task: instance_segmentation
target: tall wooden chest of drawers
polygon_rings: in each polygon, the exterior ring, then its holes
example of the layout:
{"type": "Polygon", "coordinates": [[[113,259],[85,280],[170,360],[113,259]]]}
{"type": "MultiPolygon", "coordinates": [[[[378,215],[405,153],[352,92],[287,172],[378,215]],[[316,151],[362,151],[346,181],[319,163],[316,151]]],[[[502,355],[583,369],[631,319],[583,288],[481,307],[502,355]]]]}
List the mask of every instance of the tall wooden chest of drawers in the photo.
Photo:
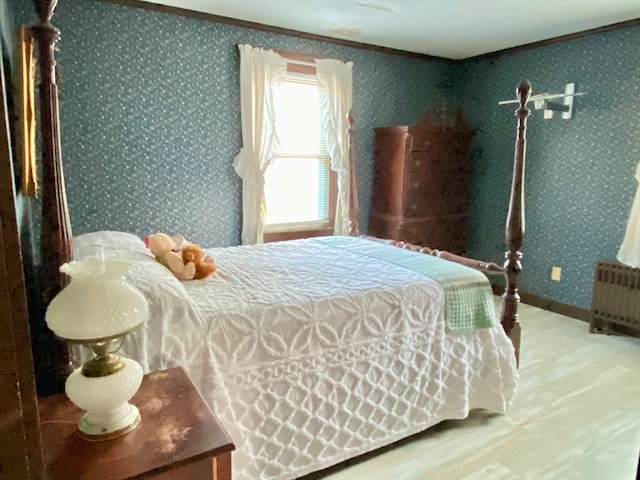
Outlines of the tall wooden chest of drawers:
{"type": "Polygon", "coordinates": [[[465,252],[468,224],[468,194],[470,167],[471,141],[475,131],[464,119],[459,110],[451,119],[442,108],[432,108],[427,111],[414,126],[396,126],[374,129],[375,141],[375,167],[373,189],[372,209],[369,221],[368,233],[373,236],[404,241],[460,254],[465,252]]]}

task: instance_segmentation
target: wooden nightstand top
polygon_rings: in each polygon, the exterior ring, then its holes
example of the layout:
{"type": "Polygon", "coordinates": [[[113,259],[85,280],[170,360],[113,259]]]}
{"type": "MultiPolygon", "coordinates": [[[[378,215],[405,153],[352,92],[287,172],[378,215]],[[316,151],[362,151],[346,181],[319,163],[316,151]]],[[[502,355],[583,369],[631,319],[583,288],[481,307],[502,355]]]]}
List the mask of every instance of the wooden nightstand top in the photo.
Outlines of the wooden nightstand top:
{"type": "Polygon", "coordinates": [[[232,451],[235,447],[224,429],[208,407],[182,368],[178,367],[145,375],[141,387],[130,402],[140,409],[141,423],[135,430],[119,438],[102,442],[91,442],[81,439],[77,434],[77,422],[82,412],[63,394],[40,398],[39,406],[44,463],[49,480],[70,480],[147,478],[200,461],[204,461],[232,451]]]}

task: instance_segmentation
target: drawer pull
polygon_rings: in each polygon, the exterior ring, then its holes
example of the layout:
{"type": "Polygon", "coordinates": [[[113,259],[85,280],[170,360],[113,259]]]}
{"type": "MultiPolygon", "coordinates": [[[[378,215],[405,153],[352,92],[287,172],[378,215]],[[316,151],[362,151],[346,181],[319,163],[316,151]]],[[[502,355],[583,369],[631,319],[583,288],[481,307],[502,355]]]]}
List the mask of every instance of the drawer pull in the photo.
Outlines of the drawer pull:
{"type": "Polygon", "coordinates": [[[422,160],[414,160],[414,163],[416,167],[420,167],[421,163],[422,165],[422,160]]]}
{"type": "Polygon", "coordinates": [[[411,209],[414,211],[416,211],[418,207],[417,204],[413,203],[415,204],[411,204],[411,209]]]}
{"type": "Polygon", "coordinates": [[[420,183],[421,182],[417,181],[412,183],[413,187],[417,189],[420,185],[420,183]]]}

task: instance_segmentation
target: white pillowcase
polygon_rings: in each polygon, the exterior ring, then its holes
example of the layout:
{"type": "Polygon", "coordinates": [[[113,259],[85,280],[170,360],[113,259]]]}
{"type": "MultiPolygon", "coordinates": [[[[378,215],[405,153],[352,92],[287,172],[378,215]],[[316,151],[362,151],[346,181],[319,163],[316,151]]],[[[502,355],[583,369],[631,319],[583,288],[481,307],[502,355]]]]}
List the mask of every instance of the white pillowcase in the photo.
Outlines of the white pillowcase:
{"type": "Polygon", "coordinates": [[[146,247],[142,239],[130,233],[117,231],[97,231],[74,237],[74,259],[80,259],[91,254],[96,254],[100,248],[105,257],[118,256],[124,252],[136,252],[151,255],[150,251],[146,247]]]}
{"type": "Polygon", "coordinates": [[[131,267],[126,277],[146,294],[149,298],[152,293],[169,292],[174,296],[189,298],[181,281],[177,279],[169,269],[155,260],[155,257],[145,245],[143,240],[135,235],[126,232],[114,231],[96,231],[74,237],[74,260],[80,260],[87,256],[101,253],[105,258],[110,257],[125,260],[131,263],[131,267]]]}

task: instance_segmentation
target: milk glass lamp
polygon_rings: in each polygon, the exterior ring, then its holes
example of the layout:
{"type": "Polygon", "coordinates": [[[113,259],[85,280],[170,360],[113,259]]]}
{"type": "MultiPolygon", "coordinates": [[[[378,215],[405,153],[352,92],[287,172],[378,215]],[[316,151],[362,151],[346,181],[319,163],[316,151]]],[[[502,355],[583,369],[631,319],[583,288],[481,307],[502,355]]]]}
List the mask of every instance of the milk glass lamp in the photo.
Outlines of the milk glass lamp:
{"type": "Polygon", "coordinates": [[[141,292],[125,281],[124,276],[130,266],[128,262],[112,258],[103,259],[98,256],[91,256],[79,261],[74,261],[60,266],[60,271],[72,277],[70,283],[49,304],[46,314],[47,325],[59,338],[74,343],[86,344],[94,357],[72,372],[66,380],[65,391],[70,400],[86,413],[82,415],[78,423],[80,434],[84,439],[100,441],[116,437],[135,429],[141,419],[137,407],[128,403],[140,386],[143,375],[141,366],[135,361],[116,354],[126,336],[145,322],[149,314],[147,300],[141,292]]]}

